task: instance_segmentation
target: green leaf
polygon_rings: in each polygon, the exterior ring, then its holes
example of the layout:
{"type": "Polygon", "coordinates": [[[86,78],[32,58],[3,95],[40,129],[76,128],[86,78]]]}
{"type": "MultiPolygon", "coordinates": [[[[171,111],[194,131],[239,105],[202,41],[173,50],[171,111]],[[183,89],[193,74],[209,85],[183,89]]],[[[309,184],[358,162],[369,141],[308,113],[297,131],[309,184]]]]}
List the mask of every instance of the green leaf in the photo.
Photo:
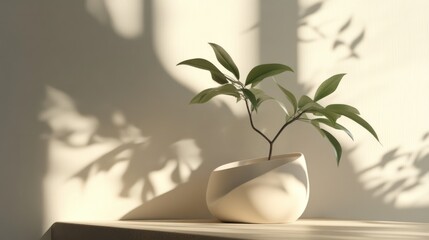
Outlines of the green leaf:
{"type": "Polygon", "coordinates": [[[349,118],[354,121],[360,125],[372,134],[375,139],[379,142],[381,142],[380,141],[375,131],[369,123],[364,120],[364,119],[357,115],[352,113],[347,113],[347,115],[343,114],[341,114],[349,118]]]}
{"type": "Polygon", "coordinates": [[[319,104],[315,102],[309,97],[306,95],[302,95],[298,102],[298,111],[304,112],[308,112],[314,114],[314,115],[323,116],[327,115],[330,116],[330,119],[334,119],[334,116],[331,114],[325,112],[327,111],[324,111],[324,107],[319,104]]]}
{"type": "Polygon", "coordinates": [[[219,87],[206,89],[201,92],[194,97],[191,101],[190,103],[192,104],[199,103],[204,103],[208,101],[214,97],[221,94],[225,95],[229,95],[240,99],[240,95],[237,89],[231,84],[226,84],[219,87]]]}
{"type": "Polygon", "coordinates": [[[358,115],[356,113],[348,111],[347,109],[332,109],[331,107],[331,111],[344,116],[352,120],[357,123],[371,133],[375,139],[379,142],[381,142],[380,141],[375,131],[372,127],[371,125],[358,115]]]}
{"type": "Polygon", "coordinates": [[[273,63],[275,64],[265,64],[259,65],[253,68],[249,73],[246,79],[245,85],[248,86],[246,85],[252,84],[252,87],[256,86],[256,85],[264,79],[281,73],[286,71],[290,71],[293,72],[293,70],[288,66],[281,64],[277,64],[273,63]]]}
{"type": "Polygon", "coordinates": [[[289,117],[289,113],[287,109],[283,103],[282,102],[275,99],[273,99],[274,102],[278,104],[285,114],[286,116],[286,121],[289,117]]]}
{"type": "Polygon", "coordinates": [[[257,104],[255,106],[256,109],[264,102],[268,100],[274,100],[274,98],[268,95],[263,91],[260,89],[255,88],[251,88],[247,90],[251,91],[254,94],[257,100],[257,104]]]}
{"type": "Polygon", "coordinates": [[[198,58],[194,59],[191,59],[183,61],[177,64],[178,65],[188,65],[197,68],[210,71],[213,80],[220,84],[223,84],[228,83],[226,76],[224,76],[222,72],[214,65],[210,62],[204,59],[198,58]]]}
{"type": "Polygon", "coordinates": [[[343,104],[331,104],[326,107],[327,110],[335,112],[344,112],[344,111],[353,113],[359,115],[360,113],[357,109],[349,105],[343,104]]]}
{"type": "Polygon", "coordinates": [[[258,101],[256,97],[250,90],[246,89],[242,89],[243,92],[246,98],[251,102],[252,106],[252,112],[253,110],[257,111],[257,109],[260,103],[258,105],[258,101]]]}
{"type": "Polygon", "coordinates": [[[312,113],[316,115],[321,115],[326,117],[331,123],[335,124],[337,119],[341,116],[340,115],[336,113],[329,111],[324,108],[316,103],[315,104],[310,106],[306,111],[310,113],[312,113]]]}
{"type": "Polygon", "coordinates": [[[341,159],[342,153],[342,148],[340,144],[336,138],[328,132],[326,130],[322,129],[321,130],[325,135],[334,148],[337,162],[337,167],[339,164],[341,159]]]}
{"type": "Polygon", "coordinates": [[[279,105],[284,112],[286,116],[289,116],[289,114],[286,108],[283,104],[283,103],[266,94],[265,92],[260,89],[255,88],[251,88],[247,90],[251,91],[254,94],[257,100],[256,108],[260,108],[258,107],[264,102],[268,100],[272,100],[279,105]]]}
{"type": "Polygon", "coordinates": [[[328,110],[319,104],[315,102],[309,97],[306,95],[302,95],[298,102],[299,111],[311,113],[317,116],[324,116],[328,119],[333,123],[337,122],[336,121],[340,116],[340,115],[334,112],[328,110]]]}
{"type": "Polygon", "coordinates": [[[352,133],[347,129],[343,126],[337,123],[333,123],[333,122],[327,119],[323,118],[318,118],[316,119],[312,119],[311,122],[322,123],[326,125],[335,129],[344,131],[353,141],[354,139],[352,133]]]}
{"type": "Polygon", "coordinates": [[[233,60],[227,52],[220,46],[214,43],[209,43],[210,45],[213,49],[215,53],[217,59],[222,66],[223,66],[232,73],[233,73],[237,80],[240,78],[239,71],[236,65],[233,60]]]}
{"type": "Polygon", "coordinates": [[[261,100],[264,101],[273,99],[274,98],[266,94],[263,90],[256,88],[251,88],[247,90],[251,91],[254,94],[256,98],[261,100]]]}
{"type": "Polygon", "coordinates": [[[304,96],[301,96],[298,102],[298,107],[301,108],[302,108],[307,105],[309,106],[311,106],[307,104],[311,104],[315,102],[312,99],[306,95],[302,95],[304,96]]]}
{"type": "Polygon", "coordinates": [[[297,103],[296,96],[295,98],[294,94],[282,86],[278,84],[277,84],[278,86],[285,95],[293,107],[294,114],[296,112],[298,104],[297,103]]]}
{"type": "Polygon", "coordinates": [[[322,136],[323,137],[325,137],[325,134],[323,133],[321,128],[320,127],[319,123],[314,121],[310,121],[310,122],[322,136]]]}
{"type": "Polygon", "coordinates": [[[317,90],[314,97],[314,101],[317,101],[329,95],[335,91],[341,80],[345,74],[338,74],[329,78],[322,83],[317,90]]]}

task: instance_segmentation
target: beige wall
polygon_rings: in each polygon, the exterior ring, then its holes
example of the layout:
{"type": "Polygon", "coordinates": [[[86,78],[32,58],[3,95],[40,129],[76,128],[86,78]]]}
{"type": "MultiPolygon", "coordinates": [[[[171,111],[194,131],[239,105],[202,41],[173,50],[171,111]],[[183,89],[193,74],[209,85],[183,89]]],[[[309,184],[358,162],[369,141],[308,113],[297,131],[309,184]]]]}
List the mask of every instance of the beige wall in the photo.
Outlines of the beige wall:
{"type": "MultiPolygon", "coordinates": [[[[184,59],[198,57],[202,54],[213,58],[208,42],[215,42],[229,47],[245,68],[255,63],[258,56],[257,29],[251,29],[258,19],[258,3],[254,1],[235,1],[226,9],[217,1],[189,1],[185,4],[175,1],[132,1],[119,3],[114,1],[87,1],[89,9],[82,5],[69,17],[69,21],[75,21],[77,16],[87,19],[71,34],[83,37],[73,53],[67,52],[61,44],[73,44],[66,36],[56,43],[62,59],[73,58],[72,66],[60,64],[60,76],[47,76],[52,80],[47,85],[47,103],[41,114],[41,120],[49,125],[51,132],[46,141],[48,152],[48,169],[44,180],[45,228],[59,219],[82,220],[133,218],[201,218],[209,216],[204,202],[204,190],[209,171],[219,164],[243,155],[239,137],[229,136],[229,132],[234,131],[240,135],[250,134],[242,120],[245,113],[226,97],[204,107],[187,105],[196,92],[215,84],[205,80],[207,73],[175,65],[184,59]],[[72,67],[76,67],[77,76],[72,80],[70,76],[72,67]],[[88,42],[82,30],[92,35],[88,42]],[[81,61],[86,58],[87,63],[83,67],[81,61]],[[238,11],[245,6],[247,12],[238,11]],[[224,17],[219,20],[219,11],[224,17]]],[[[48,22],[51,29],[44,34],[67,31],[55,22],[48,22]]],[[[59,53],[55,50],[50,57],[57,58],[59,53]]]]}
{"type": "MultiPolygon", "coordinates": [[[[266,155],[267,149],[264,142],[251,131],[243,108],[227,97],[218,99],[204,106],[188,106],[193,94],[212,85],[206,73],[176,64],[184,59],[202,57],[215,60],[207,41],[218,43],[229,51],[245,75],[253,65],[263,62],[283,62],[296,69],[297,75],[288,74],[281,77],[289,88],[300,94],[314,93],[316,85],[329,76],[339,72],[348,72],[338,92],[329,99],[356,105],[380,135],[382,146],[352,122],[346,122],[357,136],[354,144],[343,136],[345,152],[341,166],[337,169],[330,146],[315,131],[302,124],[293,125],[277,143],[274,154],[296,151],[304,151],[309,165],[311,188],[310,202],[304,216],[349,219],[366,219],[428,221],[429,193],[428,140],[427,88],[429,23],[424,11],[429,4],[424,1],[369,1],[248,1],[190,1],[182,2],[170,0],[142,1],[87,0],[83,1],[34,1],[30,3],[2,2],[0,8],[0,48],[1,134],[1,232],[21,239],[40,234],[55,221],[154,218],[209,218],[204,201],[204,190],[210,170],[225,162],[266,155]],[[29,231],[19,231],[18,225],[29,231]]],[[[280,123],[281,114],[268,104],[261,114],[274,114],[269,118],[258,116],[258,125],[271,135],[280,123]]],[[[267,81],[261,86],[272,94],[278,94],[267,81]]]]}
{"type": "MultiPolygon", "coordinates": [[[[311,30],[302,28],[298,29],[298,38],[315,40],[298,42],[300,83],[310,87],[310,92],[315,92],[314,83],[336,72],[343,72],[347,74],[336,95],[331,97],[332,101],[346,102],[358,107],[365,118],[372,124],[379,134],[381,142],[381,146],[367,133],[352,123],[346,122],[356,134],[355,142],[348,140],[346,136],[340,134],[336,135],[344,140],[346,152],[340,168],[336,169],[331,160],[310,161],[313,194],[306,216],[334,217],[339,218],[417,221],[429,221],[429,140],[426,136],[429,132],[429,115],[426,110],[429,102],[429,80],[429,20],[426,10],[429,6],[428,1],[325,1],[319,11],[308,17],[307,22],[318,29],[325,37],[320,37],[311,30]]],[[[307,153],[322,158],[332,158],[332,152],[320,153],[311,150],[307,153]]],[[[312,6],[316,1],[301,1],[301,8],[312,6]]]]}

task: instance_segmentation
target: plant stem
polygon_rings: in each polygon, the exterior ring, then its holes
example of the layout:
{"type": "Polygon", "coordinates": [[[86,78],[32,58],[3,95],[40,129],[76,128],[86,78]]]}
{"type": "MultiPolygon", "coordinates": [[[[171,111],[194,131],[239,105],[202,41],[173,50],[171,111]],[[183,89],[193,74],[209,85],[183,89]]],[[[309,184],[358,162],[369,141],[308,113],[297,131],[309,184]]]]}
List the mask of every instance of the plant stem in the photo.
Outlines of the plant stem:
{"type": "Polygon", "coordinates": [[[271,160],[272,153],[273,145],[274,142],[272,141],[270,142],[269,143],[269,149],[268,160],[271,160]]]}
{"type": "Polygon", "coordinates": [[[299,114],[295,114],[295,116],[286,122],[279,130],[272,140],[271,140],[263,133],[258,129],[255,126],[253,120],[252,114],[247,99],[244,99],[249,118],[250,124],[253,130],[257,132],[259,134],[268,142],[269,146],[268,160],[270,160],[272,155],[273,145],[284,129],[290,124],[299,119],[301,115],[305,113],[305,111],[300,112],[299,114]]]}
{"type": "Polygon", "coordinates": [[[247,99],[244,99],[250,122],[252,129],[262,136],[269,144],[272,144],[271,140],[263,133],[258,129],[254,126],[254,124],[251,112],[247,99]]]}
{"type": "Polygon", "coordinates": [[[299,119],[300,116],[306,112],[304,111],[300,113],[294,117],[290,120],[285,123],[280,129],[273,139],[272,142],[274,142],[279,136],[286,127],[293,122],[298,119],[299,119]]]}
{"type": "MultiPolygon", "coordinates": [[[[248,101],[244,95],[242,96],[246,105],[246,109],[249,117],[250,124],[253,130],[263,137],[268,143],[269,145],[268,161],[269,160],[271,159],[273,147],[274,143],[286,127],[293,122],[299,119],[301,115],[305,113],[305,111],[303,111],[297,114],[295,112],[295,116],[286,122],[279,130],[272,140],[269,139],[263,132],[256,128],[254,124],[250,106],[249,105],[248,101]]],[[[239,81],[227,76],[228,80],[240,86],[241,90],[245,89],[245,85],[239,81]]]]}
{"type": "Polygon", "coordinates": [[[235,80],[232,78],[224,74],[227,79],[232,83],[234,83],[238,85],[241,89],[244,89],[245,87],[245,85],[241,82],[239,80],[235,80]]]}

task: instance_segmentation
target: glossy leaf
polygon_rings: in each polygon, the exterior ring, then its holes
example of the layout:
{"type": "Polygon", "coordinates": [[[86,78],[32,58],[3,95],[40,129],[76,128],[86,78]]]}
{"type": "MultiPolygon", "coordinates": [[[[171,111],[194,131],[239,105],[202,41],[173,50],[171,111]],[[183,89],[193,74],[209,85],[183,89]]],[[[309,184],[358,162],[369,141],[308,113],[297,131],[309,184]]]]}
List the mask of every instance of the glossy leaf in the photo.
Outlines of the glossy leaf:
{"type": "Polygon", "coordinates": [[[278,104],[281,109],[282,109],[286,116],[286,121],[289,117],[290,116],[288,111],[286,107],[282,102],[275,99],[273,99],[274,102],[278,104]]]}
{"type": "Polygon", "coordinates": [[[326,117],[331,123],[335,124],[337,119],[341,116],[340,115],[336,113],[326,110],[326,109],[319,105],[314,105],[307,109],[307,112],[312,113],[316,115],[321,115],[326,117]]]}
{"type": "Polygon", "coordinates": [[[293,93],[288,90],[282,86],[278,84],[277,84],[278,86],[285,95],[291,104],[293,108],[293,112],[295,113],[297,109],[297,105],[298,106],[296,98],[293,93]]]}
{"type": "Polygon", "coordinates": [[[220,64],[232,73],[234,74],[234,75],[237,79],[237,81],[240,77],[239,71],[236,65],[233,60],[227,52],[220,46],[214,43],[209,43],[210,45],[213,49],[215,53],[216,57],[220,64]]]}
{"type": "Polygon", "coordinates": [[[307,95],[303,95],[300,99],[298,103],[299,110],[302,112],[306,112],[311,113],[317,116],[324,116],[328,119],[333,123],[337,122],[336,121],[340,116],[340,115],[334,112],[327,110],[322,106],[319,104],[315,102],[309,97],[307,95]]]}
{"type": "Polygon", "coordinates": [[[208,101],[214,97],[220,95],[229,95],[240,99],[240,95],[237,89],[231,84],[226,84],[219,87],[213,88],[211,88],[204,90],[198,94],[192,99],[190,103],[192,104],[199,103],[204,103],[208,101]]]}
{"type": "Polygon", "coordinates": [[[343,104],[331,104],[326,107],[327,110],[335,112],[350,112],[359,115],[360,113],[357,109],[349,105],[343,104]]]}
{"type": "MultiPolygon", "coordinates": [[[[215,53],[217,60],[223,67],[234,75],[234,79],[224,74],[212,63],[204,59],[199,58],[186,60],[177,65],[187,65],[209,71],[213,80],[222,85],[219,87],[206,89],[195,96],[190,103],[204,103],[216,96],[221,95],[229,95],[235,97],[238,101],[244,98],[247,103],[251,103],[252,111],[257,110],[262,103],[268,100],[274,100],[286,112],[286,122],[279,130],[272,140],[252,125],[253,129],[268,141],[270,145],[270,158],[273,143],[286,127],[292,122],[296,120],[304,121],[313,125],[319,132],[322,136],[327,138],[334,148],[336,156],[337,164],[339,164],[342,154],[342,147],[336,138],[329,132],[322,128],[328,127],[338,130],[345,131],[353,140],[353,136],[349,130],[336,122],[340,116],[344,116],[354,121],[370,132],[377,140],[379,140],[377,135],[373,128],[363,119],[359,115],[359,111],[355,108],[351,106],[343,104],[332,104],[325,107],[316,102],[335,92],[345,74],[337,74],[325,80],[317,89],[313,99],[306,95],[300,97],[298,101],[294,94],[276,82],[278,86],[290,103],[294,111],[293,115],[289,116],[288,112],[283,103],[269,96],[259,89],[253,88],[258,84],[265,79],[287,71],[294,72],[289,66],[275,63],[258,65],[251,70],[247,76],[245,82],[245,87],[239,80],[240,74],[236,65],[229,54],[220,46],[213,43],[209,43],[215,53]]],[[[352,44],[358,45],[364,34],[363,32],[352,44]]],[[[342,31],[350,25],[350,21],[342,27],[342,31]]],[[[249,116],[252,124],[252,115],[250,112],[249,116]]]]}
{"type": "Polygon", "coordinates": [[[303,112],[307,112],[313,114],[317,116],[325,116],[331,121],[335,122],[339,115],[331,113],[325,110],[324,107],[319,104],[315,102],[310,98],[305,95],[300,98],[300,99],[298,103],[299,109],[299,111],[303,112]]]}
{"type": "Polygon", "coordinates": [[[243,93],[247,99],[251,102],[252,106],[252,112],[253,110],[257,111],[258,103],[258,101],[256,97],[251,91],[247,89],[242,89],[243,93]]]}
{"type": "Polygon", "coordinates": [[[208,61],[204,59],[198,58],[194,59],[191,59],[183,61],[176,65],[187,65],[205,70],[208,70],[211,74],[213,80],[220,84],[224,84],[228,83],[227,78],[223,74],[215,65],[208,61]]]}
{"type": "Polygon", "coordinates": [[[338,74],[329,78],[322,83],[317,90],[314,97],[314,101],[317,101],[329,95],[335,91],[339,84],[341,80],[345,74],[338,74]]]}
{"type": "Polygon", "coordinates": [[[311,106],[307,104],[315,103],[314,102],[311,98],[306,95],[302,95],[304,96],[301,96],[298,102],[298,107],[301,108],[301,111],[303,107],[307,105],[307,106],[311,106]]]}
{"type": "Polygon", "coordinates": [[[286,71],[290,71],[293,72],[293,70],[288,66],[281,64],[263,64],[255,67],[250,71],[246,79],[245,85],[248,86],[246,85],[252,84],[252,87],[256,86],[259,83],[266,78],[269,77],[279,74],[286,71]]]}
{"type": "Polygon", "coordinates": [[[344,116],[352,120],[360,125],[368,131],[380,142],[378,137],[375,131],[372,127],[371,125],[358,115],[356,113],[348,111],[345,109],[332,109],[331,107],[331,111],[344,116]]]}
{"type": "Polygon", "coordinates": [[[354,139],[352,133],[347,129],[343,126],[337,123],[333,123],[333,122],[327,119],[323,118],[316,118],[318,119],[313,119],[311,120],[313,124],[313,122],[322,123],[326,125],[335,129],[344,131],[353,141],[354,139]]]}
{"type": "Polygon", "coordinates": [[[336,138],[328,132],[326,130],[322,129],[321,130],[325,135],[334,148],[336,157],[337,165],[338,166],[340,162],[342,154],[342,148],[340,144],[336,138]]]}
{"type": "Polygon", "coordinates": [[[320,124],[318,122],[314,121],[309,121],[316,129],[322,136],[323,137],[325,137],[324,131],[323,133],[321,127],[320,129],[320,124]]]}
{"type": "MultiPolygon", "coordinates": [[[[288,110],[286,108],[283,104],[283,103],[266,94],[265,92],[260,89],[255,88],[251,88],[247,90],[251,91],[254,94],[257,100],[257,103],[255,107],[257,110],[262,103],[268,100],[272,100],[273,101],[280,106],[280,107],[284,112],[286,116],[289,116],[288,110]]],[[[254,110],[256,110],[255,109],[251,109],[254,110]]]]}
{"type": "Polygon", "coordinates": [[[251,91],[254,94],[257,99],[261,99],[263,101],[270,100],[274,98],[266,94],[263,90],[256,88],[251,88],[247,90],[251,91]]]}

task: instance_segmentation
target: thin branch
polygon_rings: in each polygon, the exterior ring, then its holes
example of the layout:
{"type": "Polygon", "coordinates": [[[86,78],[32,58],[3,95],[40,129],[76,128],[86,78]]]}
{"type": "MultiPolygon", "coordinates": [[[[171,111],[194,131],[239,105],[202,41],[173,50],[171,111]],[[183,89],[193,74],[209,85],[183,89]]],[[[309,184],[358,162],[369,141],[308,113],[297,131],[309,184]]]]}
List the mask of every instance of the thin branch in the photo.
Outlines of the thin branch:
{"type": "Polygon", "coordinates": [[[254,126],[253,120],[249,105],[247,101],[247,99],[244,99],[250,122],[252,129],[262,136],[265,140],[269,142],[269,144],[272,144],[272,142],[267,136],[254,126]]]}
{"type": "Polygon", "coordinates": [[[273,146],[273,142],[270,142],[269,145],[269,149],[268,160],[270,160],[272,155],[273,146]]]}
{"type": "Polygon", "coordinates": [[[242,89],[245,88],[245,85],[241,82],[238,80],[236,80],[229,76],[225,74],[223,74],[225,77],[233,83],[238,84],[242,89]]]}
{"type": "Polygon", "coordinates": [[[282,132],[288,125],[292,123],[298,119],[299,119],[300,116],[306,112],[304,111],[300,113],[289,121],[288,121],[283,125],[275,136],[272,140],[271,142],[275,142],[276,140],[282,132]]]}

